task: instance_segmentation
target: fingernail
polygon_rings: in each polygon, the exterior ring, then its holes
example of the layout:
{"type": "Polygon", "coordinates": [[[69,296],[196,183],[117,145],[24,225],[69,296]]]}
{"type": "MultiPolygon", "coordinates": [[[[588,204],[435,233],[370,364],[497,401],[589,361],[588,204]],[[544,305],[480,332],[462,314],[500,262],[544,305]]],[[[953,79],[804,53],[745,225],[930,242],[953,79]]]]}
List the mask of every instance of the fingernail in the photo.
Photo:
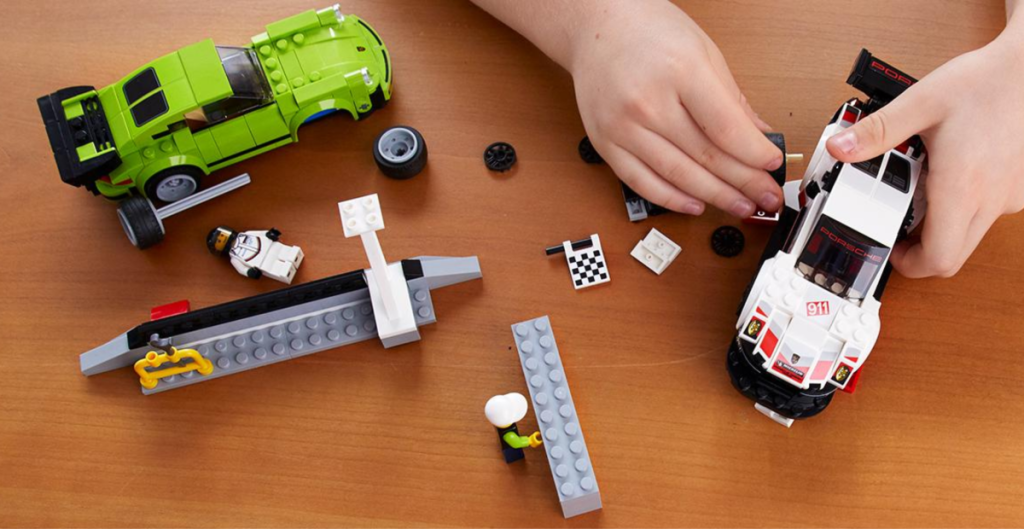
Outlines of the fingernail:
{"type": "Polygon", "coordinates": [[[753,214],[755,210],[754,204],[748,200],[742,199],[735,202],[731,209],[730,208],[731,213],[740,218],[746,218],[753,214]]]}
{"type": "Polygon", "coordinates": [[[844,131],[831,139],[835,147],[842,153],[849,154],[855,151],[857,147],[857,141],[856,134],[852,131],[844,131]]]}
{"type": "Polygon", "coordinates": [[[779,197],[775,194],[770,192],[766,192],[763,196],[761,202],[762,206],[767,209],[773,211],[778,209],[780,205],[780,201],[779,197]]]}
{"type": "Polygon", "coordinates": [[[765,165],[765,170],[770,171],[774,171],[778,169],[782,166],[783,161],[783,157],[780,155],[779,157],[775,158],[766,166],[765,165]]]}
{"type": "Polygon", "coordinates": [[[701,215],[704,210],[704,205],[700,203],[695,202],[687,204],[683,207],[684,213],[692,215],[701,215]]]}

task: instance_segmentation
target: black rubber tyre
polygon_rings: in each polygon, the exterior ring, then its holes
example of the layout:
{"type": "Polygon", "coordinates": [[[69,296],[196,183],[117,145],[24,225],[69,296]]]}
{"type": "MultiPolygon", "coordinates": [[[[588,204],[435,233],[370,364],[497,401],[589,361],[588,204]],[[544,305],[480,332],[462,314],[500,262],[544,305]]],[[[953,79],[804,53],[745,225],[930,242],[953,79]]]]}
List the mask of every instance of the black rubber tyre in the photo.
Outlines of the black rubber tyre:
{"type": "Polygon", "coordinates": [[[764,134],[772,143],[782,151],[783,157],[783,162],[781,166],[774,171],[770,171],[769,173],[777,183],[781,186],[785,184],[787,175],[787,164],[785,156],[787,152],[785,140],[783,133],[772,132],[768,132],[764,134]]]}
{"type": "Polygon", "coordinates": [[[588,136],[584,136],[578,144],[578,152],[581,159],[588,164],[602,164],[604,161],[591,142],[588,136]]]}
{"type": "Polygon", "coordinates": [[[139,249],[145,249],[162,241],[165,233],[161,221],[157,216],[155,208],[152,202],[144,197],[135,195],[122,200],[117,210],[117,214],[126,235],[131,243],[139,249]]]}
{"type": "Polygon", "coordinates": [[[484,151],[483,158],[485,165],[489,170],[497,172],[505,172],[512,168],[517,162],[517,154],[515,148],[510,144],[506,142],[496,142],[489,145],[484,151]]]}
{"type": "Polygon", "coordinates": [[[717,255],[730,258],[739,255],[745,247],[745,238],[743,234],[739,229],[732,226],[721,226],[713,232],[710,241],[711,246],[713,250],[717,255]]]}
{"type": "Polygon", "coordinates": [[[373,152],[374,159],[381,172],[387,177],[399,180],[409,179],[419,174],[424,168],[427,162],[428,156],[427,146],[423,137],[416,129],[406,126],[396,126],[384,130],[377,138],[374,143],[373,152]]]}
{"type": "Polygon", "coordinates": [[[199,167],[183,165],[162,170],[148,179],[144,187],[145,196],[154,202],[171,203],[190,196],[202,188],[202,180],[205,174],[199,167]]]}
{"type": "Polygon", "coordinates": [[[830,404],[837,388],[827,383],[823,389],[801,390],[765,372],[763,368],[751,361],[751,352],[754,346],[735,337],[728,350],[726,367],[733,385],[737,390],[752,400],[786,417],[793,419],[805,419],[821,413],[830,404]]]}

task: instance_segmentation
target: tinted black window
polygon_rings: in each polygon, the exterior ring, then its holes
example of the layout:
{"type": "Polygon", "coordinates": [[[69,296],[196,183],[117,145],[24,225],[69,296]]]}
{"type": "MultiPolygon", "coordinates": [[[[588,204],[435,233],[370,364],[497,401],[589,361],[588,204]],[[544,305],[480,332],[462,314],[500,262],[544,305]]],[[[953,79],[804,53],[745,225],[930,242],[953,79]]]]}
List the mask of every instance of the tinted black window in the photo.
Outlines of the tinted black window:
{"type": "Polygon", "coordinates": [[[801,254],[796,268],[807,279],[835,294],[850,299],[863,299],[889,254],[889,248],[824,215],[822,215],[801,254]]]}
{"type": "Polygon", "coordinates": [[[878,174],[880,170],[884,154],[873,159],[853,164],[854,167],[867,174],[873,178],[877,178],[878,174]]]}
{"type": "Polygon", "coordinates": [[[911,170],[910,162],[904,158],[891,154],[882,177],[882,182],[904,193],[909,192],[909,186],[911,170]]]}
{"type": "Polygon", "coordinates": [[[138,128],[168,111],[168,104],[162,91],[153,94],[140,102],[131,108],[131,113],[136,126],[138,128]]]}
{"type": "Polygon", "coordinates": [[[129,106],[147,94],[160,87],[154,68],[150,68],[138,74],[133,78],[125,83],[123,86],[124,93],[129,106]]]}
{"type": "Polygon", "coordinates": [[[195,131],[234,117],[271,102],[273,94],[256,57],[255,51],[247,48],[227,47],[218,46],[217,50],[232,90],[232,96],[203,106],[201,111],[186,114],[191,129],[195,131]]]}

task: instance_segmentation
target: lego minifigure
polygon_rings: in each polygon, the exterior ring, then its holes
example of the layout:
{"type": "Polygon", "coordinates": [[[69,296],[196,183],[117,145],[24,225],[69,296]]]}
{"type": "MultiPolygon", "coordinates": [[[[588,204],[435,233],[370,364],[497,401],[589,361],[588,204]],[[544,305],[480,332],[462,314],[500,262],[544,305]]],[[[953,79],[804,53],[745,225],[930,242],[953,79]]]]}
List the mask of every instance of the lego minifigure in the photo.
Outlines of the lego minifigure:
{"type": "Polygon", "coordinates": [[[521,394],[515,392],[503,395],[497,395],[489,399],[485,406],[485,414],[488,420],[497,430],[506,463],[511,463],[524,458],[523,448],[527,447],[536,448],[542,444],[539,431],[527,436],[519,435],[516,422],[525,417],[528,407],[526,398],[521,394]]]}
{"type": "Polygon", "coordinates": [[[222,225],[209,232],[207,244],[211,253],[227,256],[236,270],[241,274],[257,280],[264,275],[290,285],[304,257],[302,250],[296,246],[289,246],[277,241],[282,232],[273,228],[265,232],[256,230],[243,232],[238,232],[222,225]]]}

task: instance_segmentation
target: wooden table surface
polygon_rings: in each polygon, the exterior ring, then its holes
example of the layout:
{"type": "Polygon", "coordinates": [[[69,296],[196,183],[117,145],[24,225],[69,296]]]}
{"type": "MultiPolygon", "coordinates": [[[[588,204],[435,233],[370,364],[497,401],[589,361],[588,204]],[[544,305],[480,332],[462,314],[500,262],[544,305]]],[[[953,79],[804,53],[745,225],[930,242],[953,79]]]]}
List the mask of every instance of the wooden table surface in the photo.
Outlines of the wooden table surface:
{"type": "MultiPolygon", "coordinates": [[[[1021,297],[1024,285],[1024,216],[1000,220],[957,277],[947,280],[892,279],[885,297],[882,334],[855,395],[839,394],[825,414],[787,430],[764,418],[730,384],[723,364],[738,298],[752,274],[768,229],[744,226],[749,248],[734,260],[716,257],[707,244],[712,229],[734,220],[711,210],[699,219],[667,214],[635,225],[627,221],[617,182],[607,167],[584,165],[575,151],[583,132],[569,76],[508,29],[464,1],[349,1],[343,7],[371,22],[391,47],[397,80],[393,104],[363,122],[335,117],[304,128],[300,142],[227,169],[221,176],[250,172],[252,185],[168,221],[166,242],[142,253],[126,243],[112,205],[59,182],[34,98],[67,85],[108,85],[147,61],[208,36],[228,45],[244,44],[266,24],[317,5],[300,2],[43,2],[4,0],[0,10],[6,29],[0,36],[5,91],[0,101],[0,220],[5,268],[0,281],[0,526],[779,526],[1003,526],[1024,524],[1024,377],[1021,297]],[[150,307],[185,298],[199,308],[279,288],[275,282],[246,280],[205,249],[205,234],[218,223],[246,229],[277,227],[307,253],[297,283],[366,267],[361,244],[343,238],[335,202],[379,192],[388,224],[380,239],[391,260],[420,255],[479,255],[485,279],[434,291],[439,322],[422,330],[422,342],[386,350],[375,340],[146,398],[130,368],[86,378],[79,371],[78,355],[147,319],[150,307]],[[603,497],[604,510],[564,521],[543,452],[537,450],[515,465],[505,465],[482,406],[494,394],[526,390],[508,326],[547,313],[552,320],[603,497]],[[416,126],[430,145],[429,168],[412,181],[391,181],[378,173],[369,154],[374,135],[395,123],[416,126]],[[610,286],[573,291],[563,258],[545,258],[543,247],[598,232],[602,237],[612,278],[610,286]],[[659,278],[627,254],[653,226],[684,247],[680,258],[659,278]],[[498,140],[514,143],[521,161],[507,175],[487,172],[480,160],[484,146],[498,140]]],[[[1001,0],[782,2],[736,0],[687,2],[686,8],[719,44],[754,108],[787,137],[792,151],[810,153],[829,115],[854,91],[843,82],[861,46],[919,76],[996,36],[1005,17],[1001,0]]],[[[535,426],[532,412],[520,426],[535,426]]]]}

